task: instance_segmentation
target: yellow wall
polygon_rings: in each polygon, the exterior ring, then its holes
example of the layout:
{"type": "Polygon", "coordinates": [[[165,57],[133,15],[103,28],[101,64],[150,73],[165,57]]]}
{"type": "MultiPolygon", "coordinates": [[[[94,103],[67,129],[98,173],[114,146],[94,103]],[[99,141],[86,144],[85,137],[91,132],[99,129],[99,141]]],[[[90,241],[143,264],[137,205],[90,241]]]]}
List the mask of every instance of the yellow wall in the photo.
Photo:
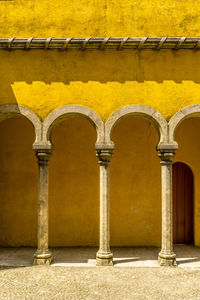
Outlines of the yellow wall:
{"type": "Polygon", "coordinates": [[[50,238],[50,246],[94,246],[99,244],[99,170],[98,161],[96,157],[95,148],[96,133],[94,129],[88,121],[80,118],[73,118],[62,122],[60,125],[53,130],[52,141],[54,146],[54,150],[50,164],[50,178],[49,185],[50,189],[49,216],[50,226],[49,230],[50,238]]]}
{"type": "Polygon", "coordinates": [[[141,118],[130,117],[118,124],[113,133],[113,139],[115,143],[115,148],[113,157],[111,163],[111,207],[110,211],[111,215],[111,245],[116,246],[160,246],[161,230],[161,178],[160,162],[157,154],[156,147],[158,140],[158,135],[155,128],[148,121],[141,118]]]}
{"type": "Polygon", "coordinates": [[[32,127],[27,120],[17,117],[7,119],[0,123],[0,246],[36,246],[37,242],[37,188],[38,182],[37,175],[37,162],[32,148],[32,144],[34,140],[34,133],[32,127]]]}
{"type": "Polygon", "coordinates": [[[179,149],[175,158],[175,161],[180,161],[184,162],[189,165],[193,172],[194,178],[194,239],[195,245],[200,245],[200,229],[199,231],[200,225],[200,188],[199,184],[200,180],[200,165],[199,156],[200,142],[199,138],[200,126],[200,122],[199,118],[191,118],[182,122],[179,126],[176,132],[176,139],[179,145],[179,149]]]}
{"type": "Polygon", "coordinates": [[[24,37],[35,36],[39,37],[58,36],[118,36],[160,36],[164,35],[169,36],[185,36],[189,35],[194,36],[199,36],[199,30],[200,12],[199,1],[189,0],[126,0],[84,0],[80,1],[72,0],[9,0],[11,1],[4,0],[0,2],[0,17],[1,36],[7,37],[12,36],[24,37]]]}
{"type": "Polygon", "coordinates": [[[65,104],[82,104],[94,110],[105,120],[117,109],[128,104],[142,104],[150,106],[161,112],[166,118],[170,118],[175,112],[184,107],[191,104],[200,103],[200,71],[199,67],[200,61],[200,51],[181,50],[178,52],[165,50],[157,51],[111,51],[103,52],[97,51],[93,52],[71,51],[66,52],[37,50],[28,52],[20,51],[9,52],[7,51],[0,51],[0,81],[1,85],[0,92],[0,104],[15,103],[29,107],[43,119],[47,116],[49,112],[58,107],[65,104]]]}
{"type": "MultiPolygon", "coordinates": [[[[153,107],[162,113],[166,118],[170,118],[175,112],[185,106],[196,103],[200,103],[200,91],[199,87],[200,77],[199,65],[200,61],[200,51],[169,51],[165,50],[157,51],[89,51],[48,51],[42,50],[32,51],[9,51],[1,50],[0,55],[0,85],[0,104],[11,103],[17,103],[29,107],[43,119],[52,110],[64,104],[83,104],[95,110],[104,120],[117,109],[128,104],[144,104],[153,107]]],[[[115,37],[138,36],[199,36],[200,5],[198,1],[189,0],[126,0],[86,0],[79,1],[69,0],[12,0],[8,1],[0,1],[0,19],[1,37],[46,37],[50,36],[63,37],[111,36],[115,37]]]]}

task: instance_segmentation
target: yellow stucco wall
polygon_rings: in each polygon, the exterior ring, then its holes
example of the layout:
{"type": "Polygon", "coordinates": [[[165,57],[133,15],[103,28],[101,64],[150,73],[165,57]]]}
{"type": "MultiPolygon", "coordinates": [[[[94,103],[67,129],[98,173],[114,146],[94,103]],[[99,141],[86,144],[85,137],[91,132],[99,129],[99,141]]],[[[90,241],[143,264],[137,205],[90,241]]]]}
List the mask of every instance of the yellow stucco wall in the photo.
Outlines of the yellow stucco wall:
{"type": "Polygon", "coordinates": [[[29,107],[43,119],[47,116],[50,111],[62,105],[69,104],[81,104],[91,108],[95,111],[105,120],[117,109],[123,106],[131,104],[142,104],[150,106],[158,110],[164,117],[169,118],[178,110],[188,105],[193,104],[200,103],[200,72],[199,68],[200,60],[200,52],[186,51],[181,50],[178,52],[165,50],[157,51],[107,51],[103,52],[97,51],[93,52],[71,51],[66,52],[37,50],[28,52],[20,51],[8,52],[10,51],[0,51],[0,81],[1,85],[0,92],[0,104],[15,103],[29,107]]]}
{"type": "Polygon", "coordinates": [[[94,146],[96,137],[95,131],[91,124],[86,120],[78,118],[73,118],[62,122],[59,126],[54,129],[52,136],[52,140],[54,147],[54,151],[50,162],[49,195],[49,229],[50,239],[49,241],[51,246],[93,246],[98,245],[99,237],[99,168],[94,146]]]}
{"type": "Polygon", "coordinates": [[[37,243],[37,185],[38,180],[37,161],[31,146],[34,140],[34,132],[32,127],[27,120],[17,117],[16,117],[5,120],[0,123],[0,206],[0,246],[35,246],[37,243]]]}
{"type": "MultiPolygon", "coordinates": [[[[200,55],[198,51],[137,51],[105,52],[97,51],[93,52],[69,51],[20,51],[0,51],[0,85],[0,104],[9,103],[16,103],[28,106],[42,118],[43,118],[53,109],[64,104],[73,103],[85,105],[95,110],[105,120],[113,111],[122,106],[134,103],[152,106],[168,118],[179,109],[190,104],[199,103],[200,99],[199,86],[200,76],[199,65],[200,55]]],[[[0,1],[0,19],[1,37],[45,37],[52,36],[56,37],[119,36],[199,36],[200,7],[198,1],[189,0],[144,0],[140,1],[104,0],[87,1],[61,0],[12,0],[8,1],[0,1]]]]}
{"type": "Polygon", "coordinates": [[[11,36],[27,37],[32,36],[44,37],[53,36],[144,36],[160,36],[164,35],[169,36],[188,36],[186,35],[199,36],[199,31],[198,24],[200,20],[200,9],[198,1],[188,0],[143,0],[139,1],[135,0],[84,0],[80,1],[70,0],[27,0],[5,0],[0,2],[0,19],[1,35],[6,37],[11,36]]]}
{"type": "Polygon", "coordinates": [[[145,119],[133,117],[129,117],[116,126],[113,133],[113,139],[115,143],[115,148],[111,164],[111,186],[110,197],[111,205],[110,209],[111,223],[111,245],[118,246],[160,246],[161,234],[161,181],[160,162],[157,154],[156,147],[158,140],[158,135],[154,126],[145,119]]]}

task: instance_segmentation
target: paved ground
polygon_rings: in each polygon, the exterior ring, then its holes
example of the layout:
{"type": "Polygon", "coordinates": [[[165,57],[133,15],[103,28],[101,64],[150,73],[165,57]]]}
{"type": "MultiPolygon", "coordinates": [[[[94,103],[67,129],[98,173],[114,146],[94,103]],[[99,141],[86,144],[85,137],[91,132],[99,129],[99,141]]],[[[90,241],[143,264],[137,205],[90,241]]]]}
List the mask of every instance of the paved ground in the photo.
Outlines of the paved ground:
{"type": "Polygon", "coordinates": [[[179,246],[174,248],[178,258],[178,267],[158,267],[157,260],[158,248],[114,248],[114,267],[95,267],[95,258],[96,248],[74,248],[52,249],[54,262],[51,266],[32,266],[32,260],[35,249],[27,248],[0,249],[0,300],[8,300],[12,299],[27,300],[54,300],[77,299],[92,300],[107,299],[115,300],[138,299],[188,299],[200,299],[200,248],[189,246],[179,246]]]}
{"type": "MultiPolygon", "coordinates": [[[[114,256],[114,267],[159,267],[157,262],[157,258],[160,248],[146,247],[129,248],[124,247],[120,248],[114,248],[112,249],[114,256]]],[[[70,267],[74,266],[79,267],[95,267],[95,256],[98,249],[94,247],[87,248],[85,247],[76,247],[72,248],[57,248],[51,249],[53,254],[53,266],[61,266],[70,267]]],[[[33,255],[36,249],[30,248],[0,248],[0,267],[8,267],[31,266],[33,259],[33,255]]],[[[200,268],[200,247],[186,246],[175,246],[175,252],[177,256],[178,267],[184,267],[200,268]]]]}
{"type": "Polygon", "coordinates": [[[46,300],[79,299],[90,300],[109,299],[114,300],[137,299],[172,299],[200,299],[200,270],[191,268],[131,268],[95,267],[88,268],[84,267],[71,267],[35,266],[30,267],[7,269],[0,270],[0,300],[16,299],[21,300],[29,299],[34,300],[46,300]]]}

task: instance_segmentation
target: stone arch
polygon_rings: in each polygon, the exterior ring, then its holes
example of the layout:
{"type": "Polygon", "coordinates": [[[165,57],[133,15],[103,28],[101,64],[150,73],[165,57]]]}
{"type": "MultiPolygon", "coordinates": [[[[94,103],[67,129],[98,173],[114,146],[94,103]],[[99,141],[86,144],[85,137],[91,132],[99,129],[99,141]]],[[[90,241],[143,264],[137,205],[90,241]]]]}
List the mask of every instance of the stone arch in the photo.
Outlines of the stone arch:
{"type": "Polygon", "coordinates": [[[191,117],[200,117],[200,104],[195,104],[197,105],[191,105],[184,108],[180,110],[170,119],[169,124],[169,143],[174,144],[176,144],[175,137],[175,133],[177,128],[183,120],[184,120],[191,117]]]}
{"type": "Polygon", "coordinates": [[[41,142],[42,136],[42,123],[38,116],[31,110],[26,107],[20,105],[14,104],[8,104],[4,105],[0,105],[0,121],[4,120],[4,119],[12,117],[14,115],[20,115],[30,121],[34,129],[35,133],[35,142],[33,143],[37,144],[41,142]]]}
{"type": "Polygon", "coordinates": [[[167,122],[164,118],[159,112],[152,108],[144,105],[129,105],[119,109],[112,114],[107,121],[105,125],[105,139],[107,144],[112,144],[112,133],[114,128],[118,122],[122,119],[132,115],[137,116],[143,117],[150,120],[155,126],[159,134],[159,144],[167,144],[168,142],[168,126],[167,122]]]}
{"type": "Polygon", "coordinates": [[[103,144],[104,140],[104,124],[101,118],[94,111],[87,107],[80,105],[65,105],[56,109],[49,114],[45,120],[43,124],[43,141],[44,141],[48,143],[50,142],[51,135],[53,127],[61,121],[66,118],[74,115],[78,115],[88,120],[93,126],[96,130],[97,134],[97,144],[103,144]]]}

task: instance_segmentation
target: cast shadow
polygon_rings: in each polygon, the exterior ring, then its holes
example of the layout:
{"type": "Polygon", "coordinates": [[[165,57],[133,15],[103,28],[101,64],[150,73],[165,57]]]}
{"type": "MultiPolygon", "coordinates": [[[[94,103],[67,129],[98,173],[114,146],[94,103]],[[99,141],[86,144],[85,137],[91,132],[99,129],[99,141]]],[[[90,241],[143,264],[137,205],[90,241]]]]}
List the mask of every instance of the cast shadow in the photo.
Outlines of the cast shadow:
{"type": "Polygon", "coordinates": [[[23,82],[30,84],[36,81],[42,82],[49,85],[56,82],[62,83],[66,85],[77,81],[85,83],[90,81],[94,81],[105,84],[109,82],[117,82],[122,84],[126,82],[135,82],[142,83],[146,81],[151,81],[159,83],[166,81],[172,81],[179,84],[183,81],[191,81],[197,84],[200,84],[200,70],[199,66],[200,60],[200,51],[190,50],[181,50],[177,51],[173,50],[146,50],[100,51],[84,51],[70,50],[66,51],[52,50],[30,50],[26,51],[18,50],[2,50],[0,53],[1,62],[0,67],[0,100],[10,103],[17,102],[11,86],[16,82],[23,82]]]}
{"type": "Polygon", "coordinates": [[[94,260],[94,262],[96,258],[96,254],[98,250],[98,248],[96,247],[83,247],[79,246],[81,247],[57,247],[51,248],[52,256],[52,263],[59,264],[66,263],[75,264],[88,263],[89,260],[94,260]]]}
{"type": "Polygon", "coordinates": [[[151,260],[153,261],[157,261],[158,255],[160,248],[156,247],[149,247],[151,246],[145,247],[141,247],[137,246],[139,247],[112,247],[111,250],[113,252],[114,260],[114,265],[118,265],[125,263],[129,263],[143,261],[147,261],[151,260]]]}

